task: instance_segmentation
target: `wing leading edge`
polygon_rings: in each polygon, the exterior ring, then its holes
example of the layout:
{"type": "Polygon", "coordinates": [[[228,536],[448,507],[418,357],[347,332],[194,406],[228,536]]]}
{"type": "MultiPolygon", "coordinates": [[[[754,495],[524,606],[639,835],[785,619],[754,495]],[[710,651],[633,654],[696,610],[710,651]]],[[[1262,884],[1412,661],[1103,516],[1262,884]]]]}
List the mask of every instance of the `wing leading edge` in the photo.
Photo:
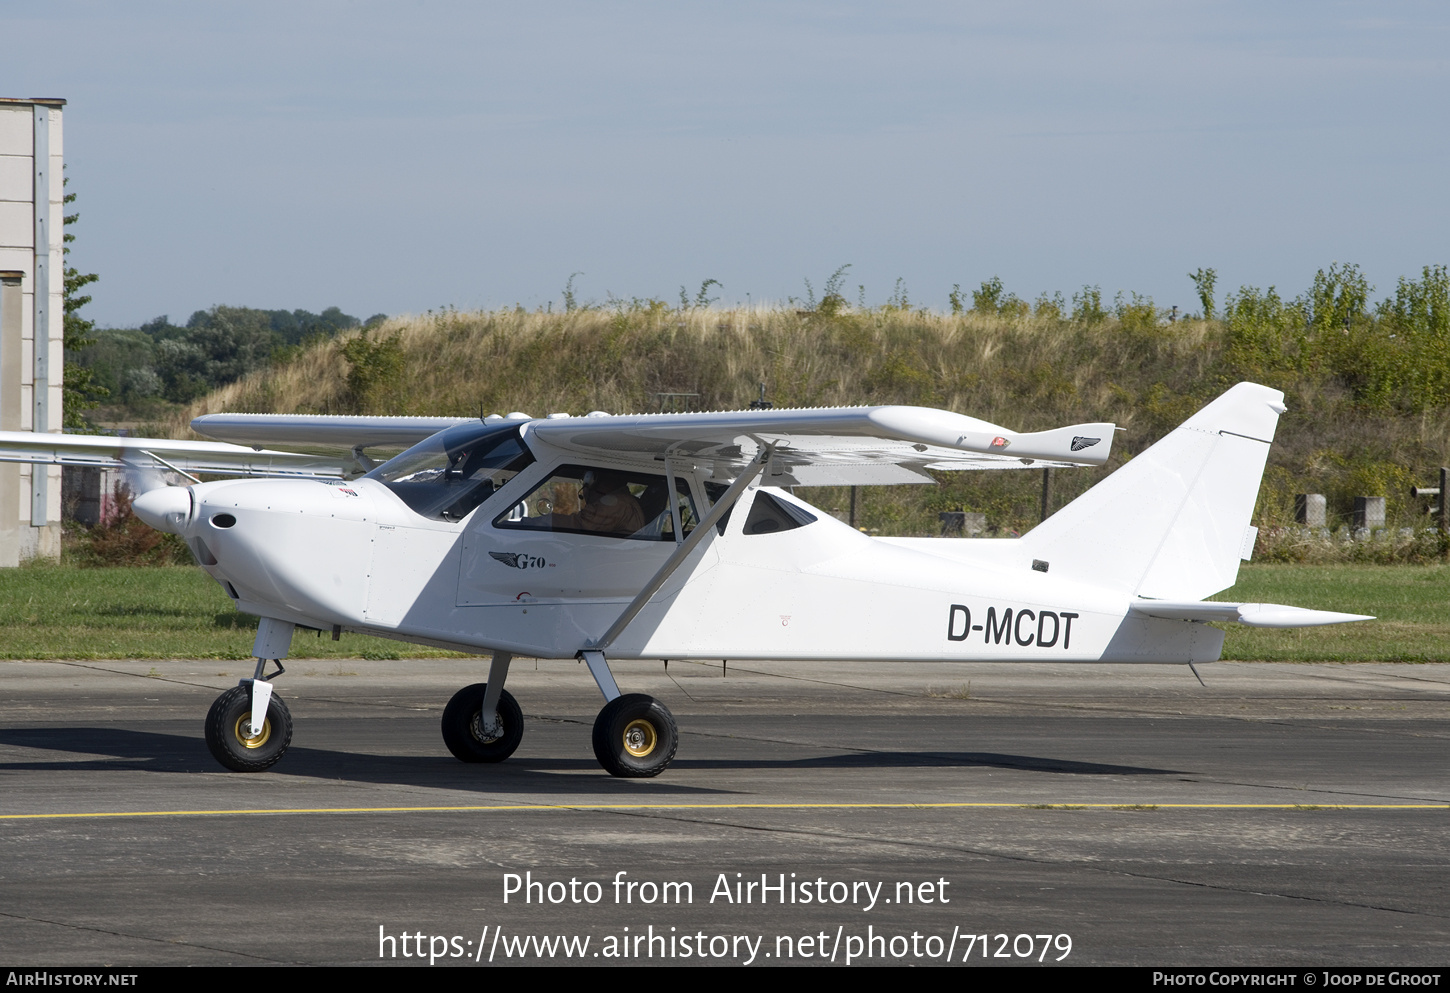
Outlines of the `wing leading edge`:
{"type": "Polygon", "coordinates": [[[0,462],[9,462],[117,468],[170,469],[223,475],[288,476],[311,478],[339,478],[348,474],[349,466],[339,458],[264,450],[222,443],[181,441],[162,439],[4,431],[0,433],[0,462]]]}
{"type": "MultiPolygon", "coordinates": [[[[286,445],[356,449],[375,447],[392,448],[407,448],[447,428],[477,420],[464,417],[427,417],[218,413],[199,416],[191,421],[191,428],[198,434],[239,445],[286,445]]],[[[511,415],[510,419],[527,420],[527,415],[511,415]]]]}

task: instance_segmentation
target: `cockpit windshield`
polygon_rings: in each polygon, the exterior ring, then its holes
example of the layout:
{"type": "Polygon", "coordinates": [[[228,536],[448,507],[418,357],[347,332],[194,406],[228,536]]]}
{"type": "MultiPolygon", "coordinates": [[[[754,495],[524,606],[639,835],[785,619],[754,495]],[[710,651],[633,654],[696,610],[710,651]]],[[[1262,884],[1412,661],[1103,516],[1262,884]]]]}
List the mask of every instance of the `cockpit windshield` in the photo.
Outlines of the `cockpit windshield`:
{"type": "Polygon", "coordinates": [[[452,427],[421,442],[368,473],[366,477],[383,483],[417,513],[438,520],[459,521],[534,460],[521,438],[519,424],[490,425],[475,423],[452,427]]]}

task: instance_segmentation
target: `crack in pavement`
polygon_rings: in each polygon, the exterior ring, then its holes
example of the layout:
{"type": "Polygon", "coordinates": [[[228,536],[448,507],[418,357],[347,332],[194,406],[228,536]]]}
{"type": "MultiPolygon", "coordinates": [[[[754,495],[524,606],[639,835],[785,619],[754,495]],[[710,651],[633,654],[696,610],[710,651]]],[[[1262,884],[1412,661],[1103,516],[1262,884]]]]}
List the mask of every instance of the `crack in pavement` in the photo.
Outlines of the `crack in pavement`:
{"type": "Polygon", "coordinates": [[[78,931],[82,931],[170,946],[180,946],[238,956],[272,964],[302,964],[280,959],[270,958],[248,952],[196,943],[179,939],[168,939],[158,938],[105,928],[21,914],[0,911],[0,918],[6,918],[20,922],[45,924],[78,931]]]}

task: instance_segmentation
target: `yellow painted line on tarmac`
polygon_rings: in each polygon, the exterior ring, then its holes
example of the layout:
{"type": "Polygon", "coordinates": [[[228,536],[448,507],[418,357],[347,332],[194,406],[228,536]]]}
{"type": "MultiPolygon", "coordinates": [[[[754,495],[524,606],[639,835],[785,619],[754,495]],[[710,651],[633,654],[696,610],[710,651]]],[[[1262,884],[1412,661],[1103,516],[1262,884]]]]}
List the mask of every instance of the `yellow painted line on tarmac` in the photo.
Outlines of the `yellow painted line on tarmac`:
{"type": "Polygon", "coordinates": [[[1288,803],[1266,804],[1234,803],[1078,803],[964,802],[766,803],[736,803],[556,804],[282,808],[122,811],[97,811],[56,813],[2,814],[0,821],[23,821],[112,818],[346,814],[565,812],[576,811],[660,811],[811,810],[1016,809],[1080,810],[1085,809],[1130,811],[1159,810],[1450,810],[1450,803],[1404,804],[1288,803]]]}

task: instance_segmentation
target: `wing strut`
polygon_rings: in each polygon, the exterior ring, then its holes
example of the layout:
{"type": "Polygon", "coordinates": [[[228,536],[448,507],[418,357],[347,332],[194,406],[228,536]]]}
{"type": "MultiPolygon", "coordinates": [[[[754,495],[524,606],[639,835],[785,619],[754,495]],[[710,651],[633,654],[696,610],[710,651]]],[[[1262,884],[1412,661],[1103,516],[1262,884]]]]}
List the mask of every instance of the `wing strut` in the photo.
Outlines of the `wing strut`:
{"type": "Polygon", "coordinates": [[[772,444],[763,447],[759,454],[732,484],[685,540],[676,549],[602,637],[589,648],[594,651],[603,652],[612,644],[655,594],[739,499],[749,485],[763,470],[774,454],[776,445],[772,444]]]}
{"type": "Polygon", "coordinates": [[[196,476],[179,468],[171,463],[152,452],[147,450],[142,450],[142,454],[146,455],[164,467],[185,477],[197,485],[203,482],[196,476]]]}

